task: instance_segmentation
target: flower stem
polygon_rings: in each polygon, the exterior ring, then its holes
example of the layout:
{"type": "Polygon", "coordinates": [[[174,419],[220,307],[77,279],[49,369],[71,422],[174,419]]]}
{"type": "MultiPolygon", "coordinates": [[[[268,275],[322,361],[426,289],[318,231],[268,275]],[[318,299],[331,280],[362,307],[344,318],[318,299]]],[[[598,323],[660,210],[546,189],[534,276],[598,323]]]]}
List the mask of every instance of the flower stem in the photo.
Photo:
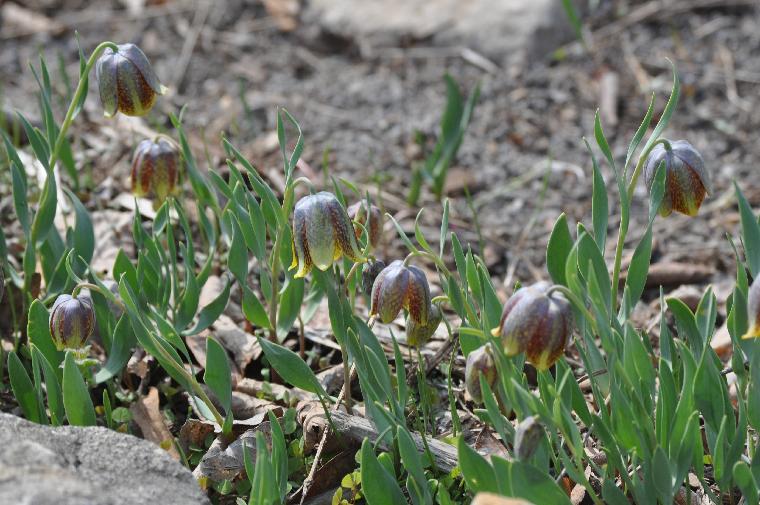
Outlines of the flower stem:
{"type": "MultiPolygon", "coordinates": [[[[628,229],[629,220],[628,215],[628,210],[621,211],[621,217],[617,240],[613,269],[612,284],[612,305],[613,313],[618,311],[618,288],[622,259],[623,248],[628,229]]],[[[646,161],[654,147],[662,143],[667,151],[671,152],[671,146],[668,140],[664,139],[659,139],[643,152],[639,158],[626,191],[626,201],[622,203],[625,206],[630,206],[635,188],[646,161]]]]}
{"type": "Polygon", "coordinates": [[[87,86],[89,82],[88,76],[98,57],[103,50],[110,47],[113,51],[118,51],[117,45],[109,41],[100,43],[91,54],[85,65],[83,72],[59,131],[48,165],[51,173],[57,161],[69,128],[73,120],[78,102],[80,101],[82,96],[87,90],[87,86]]]}

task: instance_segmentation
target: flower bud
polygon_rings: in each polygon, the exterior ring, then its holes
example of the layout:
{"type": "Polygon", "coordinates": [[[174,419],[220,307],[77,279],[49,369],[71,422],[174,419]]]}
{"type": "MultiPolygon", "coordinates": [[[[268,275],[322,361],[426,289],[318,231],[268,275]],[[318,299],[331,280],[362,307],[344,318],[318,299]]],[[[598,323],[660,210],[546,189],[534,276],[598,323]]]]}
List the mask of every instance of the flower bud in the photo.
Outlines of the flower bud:
{"type": "Polygon", "coordinates": [[[537,419],[533,416],[529,416],[519,423],[516,429],[513,449],[515,458],[521,461],[529,459],[535,452],[545,433],[543,428],[537,419]]]}
{"type": "Polygon", "coordinates": [[[105,49],[96,64],[96,77],[98,81],[101,101],[105,117],[112,117],[119,111],[128,116],[142,116],[148,113],[154,104],[157,95],[163,95],[167,89],[160,83],[145,54],[134,44],[128,43],[119,45],[115,52],[109,46],[105,49]]]}
{"type": "Polygon", "coordinates": [[[435,332],[442,321],[443,317],[441,310],[436,304],[431,304],[428,310],[428,315],[427,322],[423,324],[415,321],[410,314],[406,319],[406,341],[409,346],[419,347],[425,344],[435,332]]]}
{"type": "Polygon", "coordinates": [[[483,402],[480,380],[481,375],[492,389],[497,379],[497,369],[493,354],[494,350],[491,344],[488,343],[471,352],[467,356],[465,372],[465,384],[466,390],[474,402],[479,404],[483,402]]]}
{"type": "Polygon", "coordinates": [[[417,267],[404,265],[401,260],[396,260],[380,272],[373,285],[371,299],[370,316],[376,316],[382,322],[387,324],[394,320],[403,308],[407,310],[411,319],[418,324],[427,325],[431,303],[431,297],[427,279],[423,271],[417,267]]]}
{"type": "Polygon", "coordinates": [[[80,349],[91,335],[94,328],[95,316],[91,300],[85,297],[73,297],[67,294],[59,295],[54,304],[50,313],[49,324],[50,332],[57,349],[61,351],[65,349],[80,349]]]}
{"type": "Polygon", "coordinates": [[[572,330],[572,311],[569,302],[558,292],[548,293],[552,286],[547,282],[539,282],[520,289],[511,296],[504,307],[499,326],[491,331],[493,335],[501,338],[506,356],[513,356],[525,352],[528,360],[539,370],[545,370],[553,365],[563,353],[572,330]]]}
{"type": "Polygon", "coordinates": [[[133,157],[131,177],[131,188],[134,195],[141,198],[150,195],[155,196],[158,203],[162,203],[169,195],[175,192],[178,179],[178,170],[180,166],[180,155],[175,145],[164,138],[159,137],[155,140],[145,139],[139,143],[133,157]]]}
{"type": "Polygon", "coordinates": [[[700,154],[688,141],[680,140],[670,143],[671,151],[667,150],[663,144],[658,144],[653,148],[648,157],[644,169],[644,175],[647,188],[651,191],[657,170],[661,162],[665,163],[666,176],[664,196],[659,211],[660,215],[667,216],[674,211],[690,216],[695,216],[706,195],[711,192],[710,175],[700,154]]]}
{"type": "Polygon", "coordinates": [[[361,237],[363,231],[362,226],[366,227],[368,232],[369,242],[372,248],[376,248],[379,245],[382,238],[383,226],[383,215],[379,208],[374,205],[369,205],[369,212],[367,212],[367,201],[360,201],[350,206],[347,210],[349,216],[353,221],[357,222],[363,226],[354,225],[357,240],[361,237]],[[369,217],[369,223],[366,222],[369,217]]]}
{"type": "Polygon", "coordinates": [[[747,313],[749,326],[746,332],[741,339],[760,338],[760,275],[753,282],[749,290],[747,304],[747,313]]]}
{"type": "Polygon", "coordinates": [[[376,278],[379,274],[387,265],[381,260],[374,260],[376,261],[369,260],[364,266],[362,273],[362,289],[365,294],[370,295],[376,278]]]}
{"type": "Polygon", "coordinates": [[[298,269],[294,277],[301,278],[308,274],[314,266],[324,272],[342,255],[355,262],[365,261],[359,250],[351,222],[345,210],[333,194],[326,192],[320,192],[303,198],[295,204],[293,224],[293,262],[289,269],[298,269]]]}

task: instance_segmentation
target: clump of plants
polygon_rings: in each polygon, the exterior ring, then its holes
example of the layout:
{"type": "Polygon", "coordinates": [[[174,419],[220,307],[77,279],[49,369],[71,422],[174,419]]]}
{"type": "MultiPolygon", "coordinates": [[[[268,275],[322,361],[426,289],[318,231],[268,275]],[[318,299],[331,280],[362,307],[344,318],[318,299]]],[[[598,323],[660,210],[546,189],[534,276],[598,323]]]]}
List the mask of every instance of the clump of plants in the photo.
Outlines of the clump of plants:
{"type": "MultiPolygon", "coordinates": [[[[716,329],[716,296],[708,287],[694,313],[680,300],[660,297],[662,314],[657,343],[631,321],[632,310],[642,296],[651,259],[654,221],[675,211],[694,216],[711,188],[709,166],[690,143],[661,137],[678,103],[679,81],[674,68],[671,95],[653,130],[654,95],[621,165],[613,155],[597,115],[594,127],[595,142],[612,172],[620,208],[610,209],[606,183],[589,143],[593,183],[591,224],[571,223],[560,214],[546,244],[547,281],[520,287],[502,304],[485,263],[449,229],[449,204],[444,201],[436,249],[416,222],[413,237],[347,180],[319,189],[295,171],[305,144],[298,123],[284,108],[277,112],[277,131],[283,159],[284,191],[277,193],[242,153],[225,139],[227,174],[199,169],[179,116],[170,116],[174,130],[138,143],[132,163],[132,192],[152,198],[157,212],[150,222],[135,209],[131,245],[120,250],[107,278],[91,269],[96,239],[89,210],[71,188],[80,188],[75,169],[60,180],[76,218],[62,229],[55,223],[58,207],[57,167],[72,162],[69,128],[86,100],[91,69],[95,66],[104,114],[147,115],[164,90],[144,54],[135,45],[104,42],[80,62],[79,82],[63,119],[59,124],[52,109],[53,87],[43,58],[34,70],[40,86],[41,129],[19,114],[33,153],[48,175],[40,194],[33,192],[16,145],[3,133],[15,212],[23,233],[23,252],[10,252],[0,233],[0,294],[13,310],[12,332],[2,377],[26,419],[43,424],[99,425],[130,430],[125,410],[139,394],[126,367],[135,350],[153,356],[164,402],[172,402],[184,421],[210,424],[209,436],[182,450],[182,457],[217,502],[224,494],[248,504],[303,503],[320,479],[319,467],[348,446],[351,470],[320,487],[334,490],[333,503],[399,504],[468,503],[480,492],[522,498],[534,504],[567,504],[576,486],[592,504],[669,504],[699,495],[715,503],[759,503],[760,457],[758,451],[760,358],[756,343],[760,310],[760,272],[760,223],[737,186],[743,256],[736,247],[737,283],[728,302],[728,327],[733,347],[731,363],[724,365],[709,344],[716,329]],[[262,376],[311,396],[325,422],[315,437],[286,398],[270,396],[277,405],[250,425],[233,415],[233,382],[227,349],[207,331],[225,312],[233,294],[263,353],[258,363],[262,376]],[[342,365],[340,394],[332,396],[314,372],[318,362],[305,351],[303,320],[319,308],[326,299],[331,331],[342,365]],[[623,282],[621,271],[635,189],[642,174],[649,193],[649,220],[636,244],[623,282]],[[421,350],[436,331],[445,331],[454,351],[437,373],[445,379],[445,402],[440,402],[421,350]],[[499,448],[487,457],[476,450],[457,405],[466,402],[499,448]],[[203,471],[213,452],[236,448],[243,455],[238,468],[222,474],[203,471]],[[408,251],[404,257],[376,257],[386,218],[408,251]],[[200,307],[200,293],[213,273],[224,280],[216,298],[200,307]],[[188,339],[205,336],[203,372],[189,350],[188,339]],[[442,435],[435,427],[433,409],[447,410],[452,429],[442,435]],[[365,419],[371,435],[350,445],[351,425],[365,419]],[[379,329],[402,318],[404,331],[381,341],[379,329]],[[451,376],[459,352],[466,360],[463,381],[451,376]],[[105,356],[97,356],[87,344],[95,331],[105,356]],[[608,239],[615,240],[615,256],[609,265],[603,256],[608,239]],[[621,215],[617,233],[608,237],[610,213],[621,215]],[[434,297],[424,267],[429,268],[442,293],[434,297]],[[299,352],[294,351],[287,336],[298,335],[299,352]],[[290,151],[287,130],[298,133],[290,151]],[[737,378],[729,389],[727,365],[737,378]]],[[[476,98],[452,112],[458,126],[438,147],[428,166],[437,195],[476,98]]]]}

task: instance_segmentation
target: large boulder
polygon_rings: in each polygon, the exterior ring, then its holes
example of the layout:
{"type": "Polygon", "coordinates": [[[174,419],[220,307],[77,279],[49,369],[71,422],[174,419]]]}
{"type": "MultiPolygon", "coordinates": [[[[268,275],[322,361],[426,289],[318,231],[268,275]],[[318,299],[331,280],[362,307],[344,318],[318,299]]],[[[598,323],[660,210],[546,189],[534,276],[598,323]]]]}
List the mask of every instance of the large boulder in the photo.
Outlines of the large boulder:
{"type": "Polygon", "coordinates": [[[208,500],[189,471],[159,447],[147,441],[100,427],[53,427],[38,425],[12,415],[0,413],[0,503],[20,505],[119,505],[151,503],[186,505],[209,504],[208,500]]]}

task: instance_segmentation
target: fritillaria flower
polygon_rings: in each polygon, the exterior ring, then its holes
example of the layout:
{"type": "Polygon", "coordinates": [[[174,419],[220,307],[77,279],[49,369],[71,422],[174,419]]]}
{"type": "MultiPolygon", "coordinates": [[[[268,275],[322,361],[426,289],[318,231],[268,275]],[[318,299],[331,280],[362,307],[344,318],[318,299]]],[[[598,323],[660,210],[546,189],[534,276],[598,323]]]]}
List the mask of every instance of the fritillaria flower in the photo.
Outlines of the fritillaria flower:
{"type": "Polygon", "coordinates": [[[117,52],[108,46],[96,63],[96,77],[98,81],[100,95],[105,117],[112,117],[118,112],[131,116],[142,116],[148,113],[153,106],[158,95],[163,95],[166,89],[159,81],[146,56],[136,45],[129,43],[117,45],[117,52]]]}
{"type": "Polygon", "coordinates": [[[52,308],[49,319],[49,329],[56,347],[60,351],[67,349],[80,349],[91,335],[94,329],[95,316],[91,300],[85,297],[73,297],[64,293],[56,299],[52,308]]]}
{"type": "Polygon", "coordinates": [[[295,204],[293,226],[293,262],[289,269],[297,269],[296,278],[304,277],[315,267],[322,271],[327,270],[342,255],[355,262],[365,261],[358,247],[354,231],[347,213],[333,194],[326,192],[320,192],[302,198],[295,204]]]}
{"type": "Polygon", "coordinates": [[[362,226],[366,227],[368,232],[369,242],[372,248],[376,248],[382,239],[383,225],[383,215],[379,208],[374,205],[369,205],[369,212],[367,212],[368,203],[365,201],[360,201],[348,207],[347,211],[350,218],[363,226],[355,225],[356,238],[359,239],[363,231],[362,226]],[[369,223],[367,219],[369,216],[369,223]]]}
{"type": "Polygon", "coordinates": [[[545,434],[544,429],[538,420],[532,416],[527,417],[518,424],[515,431],[514,450],[515,459],[522,461],[529,459],[535,452],[541,440],[545,434]]]}
{"type": "Polygon", "coordinates": [[[552,286],[547,282],[539,282],[520,289],[511,296],[504,306],[499,326],[491,331],[493,336],[501,338],[506,356],[513,356],[525,352],[528,360],[539,370],[545,370],[552,366],[563,353],[572,330],[572,311],[569,303],[564,296],[557,292],[548,293],[552,286]]]}
{"type": "Polygon", "coordinates": [[[423,271],[417,267],[405,265],[401,260],[395,260],[379,273],[373,285],[371,299],[370,316],[376,317],[382,322],[387,324],[394,320],[402,308],[408,310],[410,319],[415,323],[421,325],[427,325],[431,309],[431,300],[430,291],[427,279],[423,271]]]}
{"type": "Polygon", "coordinates": [[[690,216],[695,216],[705,197],[711,190],[710,175],[699,152],[687,141],[679,140],[670,143],[670,151],[662,144],[656,145],[649,154],[644,169],[644,175],[647,188],[651,191],[657,170],[661,162],[665,163],[666,176],[665,191],[659,212],[663,216],[668,216],[674,211],[690,216]]]}
{"type": "Polygon", "coordinates": [[[466,390],[474,402],[479,404],[482,403],[482,393],[480,379],[481,375],[492,389],[497,377],[497,371],[493,353],[492,344],[488,343],[467,354],[465,373],[465,384],[466,390]]]}
{"type": "Polygon", "coordinates": [[[369,260],[364,266],[362,273],[362,289],[365,294],[370,295],[376,278],[387,265],[381,260],[369,260]]]}
{"type": "Polygon", "coordinates": [[[442,321],[443,317],[441,310],[436,304],[431,304],[428,310],[428,317],[426,323],[417,322],[409,315],[406,319],[406,341],[408,345],[418,348],[426,343],[435,332],[442,321]]]}
{"type": "Polygon", "coordinates": [[[140,142],[133,156],[131,176],[131,188],[134,195],[138,197],[144,197],[150,195],[154,195],[159,203],[163,202],[169,195],[174,193],[177,185],[180,162],[180,154],[174,143],[164,138],[160,137],[155,140],[146,139],[140,142]]]}
{"type": "Polygon", "coordinates": [[[749,323],[749,327],[746,333],[742,337],[743,339],[760,338],[760,275],[753,282],[749,290],[747,304],[747,312],[749,323]]]}

